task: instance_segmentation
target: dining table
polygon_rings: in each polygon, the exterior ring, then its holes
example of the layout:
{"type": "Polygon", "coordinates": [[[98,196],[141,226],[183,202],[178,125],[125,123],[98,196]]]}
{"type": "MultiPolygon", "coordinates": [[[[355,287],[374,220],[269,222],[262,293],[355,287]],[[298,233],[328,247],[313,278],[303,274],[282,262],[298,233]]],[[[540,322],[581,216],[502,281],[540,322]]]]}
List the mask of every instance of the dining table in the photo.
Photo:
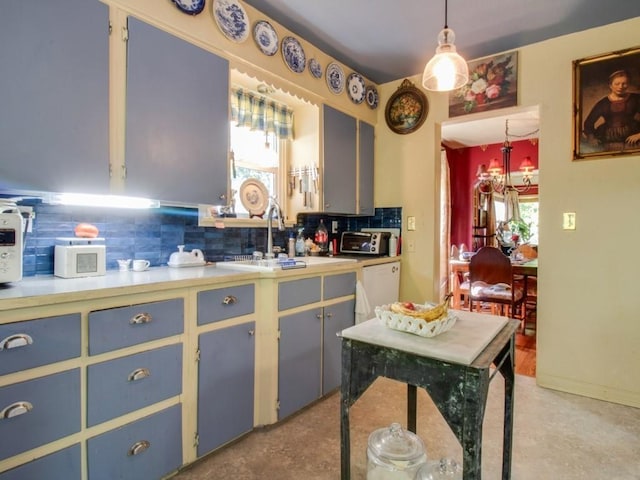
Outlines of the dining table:
{"type": "MultiPolygon", "coordinates": [[[[469,272],[469,268],[470,260],[449,259],[450,277],[450,287],[453,294],[452,303],[452,308],[459,309],[461,306],[461,296],[462,292],[460,287],[463,280],[464,275],[469,272]]],[[[537,277],[538,269],[538,258],[533,259],[521,259],[523,260],[512,259],[512,274],[515,276],[521,276],[524,280],[524,288],[527,292],[528,281],[529,277],[537,277]]]]}

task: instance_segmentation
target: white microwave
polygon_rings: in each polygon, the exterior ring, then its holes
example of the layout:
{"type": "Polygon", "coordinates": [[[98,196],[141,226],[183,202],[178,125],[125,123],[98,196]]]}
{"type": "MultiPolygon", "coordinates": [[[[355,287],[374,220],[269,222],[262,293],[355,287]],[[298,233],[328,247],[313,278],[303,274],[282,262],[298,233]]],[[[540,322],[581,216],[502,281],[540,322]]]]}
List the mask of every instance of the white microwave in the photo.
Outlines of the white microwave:
{"type": "Polygon", "coordinates": [[[84,239],[75,238],[58,238],[56,242],[54,256],[54,275],[63,278],[75,278],[106,275],[106,250],[103,238],[84,239]]]}

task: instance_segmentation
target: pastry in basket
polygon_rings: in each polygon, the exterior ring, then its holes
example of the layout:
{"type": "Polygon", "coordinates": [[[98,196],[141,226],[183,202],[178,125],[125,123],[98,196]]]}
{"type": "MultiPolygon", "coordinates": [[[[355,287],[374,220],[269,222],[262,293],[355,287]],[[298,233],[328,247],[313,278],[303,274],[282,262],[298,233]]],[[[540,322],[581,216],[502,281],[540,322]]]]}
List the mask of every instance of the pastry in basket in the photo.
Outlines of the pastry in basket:
{"type": "Polygon", "coordinates": [[[395,302],[390,305],[390,311],[412,317],[419,318],[428,322],[434,321],[438,320],[447,315],[450,301],[452,294],[448,294],[440,304],[433,306],[423,306],[414,304],[410,302],[395,302]]]}

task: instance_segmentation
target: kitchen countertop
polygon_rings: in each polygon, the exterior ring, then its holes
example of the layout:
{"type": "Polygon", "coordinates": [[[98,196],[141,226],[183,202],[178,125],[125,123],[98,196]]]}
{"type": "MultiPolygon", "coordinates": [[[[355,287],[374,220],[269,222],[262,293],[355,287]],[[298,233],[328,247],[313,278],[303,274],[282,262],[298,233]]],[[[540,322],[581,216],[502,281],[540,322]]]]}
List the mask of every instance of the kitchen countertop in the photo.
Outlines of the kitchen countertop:
{"type": "Polygon", "coordinates": [[[0,311],[22,308],[63,303],[73,301],[94,299],[183,288],[214,285],[223,283],[268,278],[278,278],[303,275],[309,273],[316,273],[347,270],[357,267],[400,261],[400,257],[386,257],[364,258],[357,257],[355,262],[310,266],[306,268],[263,272],[240,271],[218,268],[213,264],[199,267],[173,268],[165,266],[151,268],[143,272],[108,270],[104,276],[66,279],[48,275],[23,278],[21,281],[7,284],[0,284],[0,311]]]}

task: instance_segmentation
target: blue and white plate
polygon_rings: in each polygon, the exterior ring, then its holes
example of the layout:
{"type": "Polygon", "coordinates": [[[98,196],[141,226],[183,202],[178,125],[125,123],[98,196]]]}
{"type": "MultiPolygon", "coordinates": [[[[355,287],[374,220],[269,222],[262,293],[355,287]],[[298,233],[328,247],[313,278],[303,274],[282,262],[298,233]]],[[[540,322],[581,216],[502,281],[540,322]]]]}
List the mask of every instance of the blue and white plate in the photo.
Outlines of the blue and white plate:
{"type": "Polygon", "coordinates": [[[379,98],[377,90],[374,85],[369,85],[368,87],[367,85],[365,96],[366,94],[366,102],[368,106],[372,109],[378,108],[377,107],[379,102],[379,98]]]}
{"type": "Polygon", "coordinates": [[[365,99],[365,83],[363,77],[359,74],[354,72],[349,75],[347,80],[347,84],[348,92],[350,99],[356,104],[362,103],[365,99]]]}
{"type": "Polygon", "coordinates": [[[306,66],[306,58],[304,50],[301,44],[295,37],[287,36],[282,41],[282,55],[287,66],[295,73],[302,73],[306,66]]]}
{"type": "Polygon", "coordinates": [[[268,21],[260,20],[254,25],[253,34],[254,39],[259,48],[265,55],[272,56],[278,51],[278,36],[274,28],[268,21]]]}
{"type": "Polygon", "coordinates": [[[214,0],[212,8],[213,10],[213,15],[218,26],[224,35],[229,39],[238,43],[244,42],[248,38],[249,32],[249,20],[245,10],[237,0],[214,0]]]}
{"type": "Polygon", "coordinates": [[[204,8],[205,4],[205,0],[172,0],[178,9],[187,14],[196,15],[202,12],[204,8]]]}
{"type": "Polygon", "coordinates": [[[343,71],[340,65],[332,62],[328,66],[326,72],[326,79],[329,90],[333,93],[337,95],[342,93],[344,89],[345,85],[345,76],[343,71]]]}
{"type": "Polygon", "coordinates": [[[323,72],[321,64],[314,58],[313,58],[309,60],[309,70],[312,76],[316,78],[321,78],[323,72]]]}

